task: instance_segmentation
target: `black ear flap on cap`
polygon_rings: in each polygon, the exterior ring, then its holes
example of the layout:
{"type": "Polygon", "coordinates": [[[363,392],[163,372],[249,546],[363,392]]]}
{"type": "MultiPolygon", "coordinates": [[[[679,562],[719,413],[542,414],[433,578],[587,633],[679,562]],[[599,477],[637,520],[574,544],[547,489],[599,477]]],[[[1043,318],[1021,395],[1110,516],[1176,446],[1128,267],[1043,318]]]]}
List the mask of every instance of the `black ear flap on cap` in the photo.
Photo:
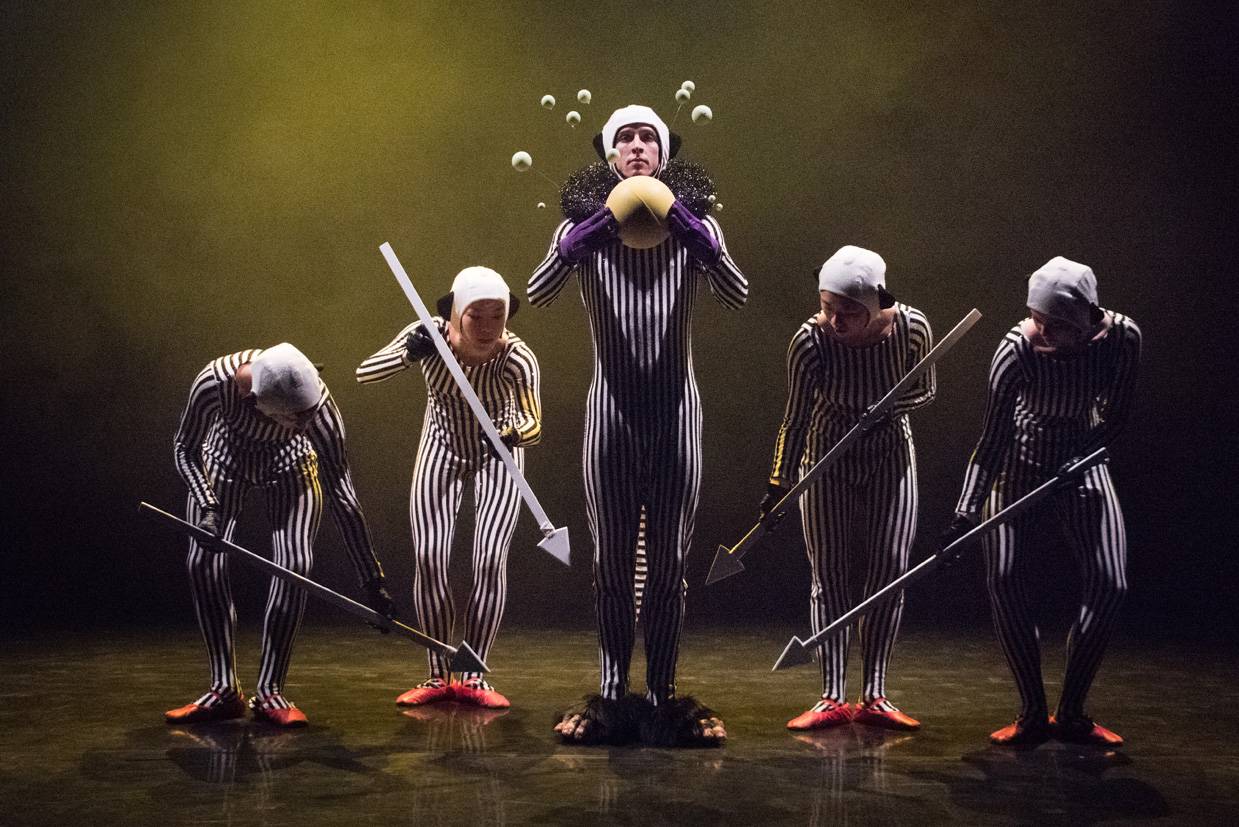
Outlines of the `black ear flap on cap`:
{"type": "Polygon", "coordinates": [[[517,312],[520,305],[520,301],[514,294],[510,294],[509,298],[508,317],[510,320],[517,312]]]}
{"type": "Polygon", "coordinates": [[[669,139],[670,145],[668,158],[675,158],[679,152],[682,142],[681,136],[673,132],[669,132],[669,139]]]}
{"type": "Polygon", "coordinates": [[[1097,304],[1090,304],[1090,320],[1092,324],[1099,324],[1105,319],[1105,313],[1097,304]]]}
{"type": "Polygon", "coordinates": [[[821,270],[824,265],[820,265],[812,270],[812,274],[816,283],[820,282],[820,274],[821,270]]]}
{"type": "Polygon", "coordinates": [[[325,364],[320,362],[313,362],[312,364],[317,372],[321,374],[325,368],[325,364]]]}
{"type": "Polygon", "coordinates": [[[439,316],[450,321],[454,297],[453,292],[448,292],[447,294],[438,299],[436,307],[439,316]]]}
{"type": "Polygon", "coordinates": [[[599,133],[594,136],[592,143],[597,154],[601,159],[606,160],[606,151],[603,142],[603,137],[601,133],[599,133]]]}
{"type": "Polygon", "coordinates": [[[883,286],[878,286],[879,307],[882,309],[887,309],[895,305],[896,299],[893,295],[886,290],[883,286]]]}

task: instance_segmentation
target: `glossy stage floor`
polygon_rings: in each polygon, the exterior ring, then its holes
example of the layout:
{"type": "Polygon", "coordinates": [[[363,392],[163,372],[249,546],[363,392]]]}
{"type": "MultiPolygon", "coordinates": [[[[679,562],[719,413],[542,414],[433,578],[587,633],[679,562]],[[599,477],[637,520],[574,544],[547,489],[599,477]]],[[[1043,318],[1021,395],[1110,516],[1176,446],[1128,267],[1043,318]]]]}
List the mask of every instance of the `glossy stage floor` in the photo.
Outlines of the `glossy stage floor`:
{"type": "MultiPolygon", "coordinates": [[[[895,734],[854,726],[812,735],[792,735],[783,723],[814,701],[817,666],[772,674],[768,670],[791,630],[689,630],[682,659],[681,688],[718,708],[731,736],[722,749],[585,748],[558,744],[550,730],[553,712],[582,694],[595,682],[595,651],[591,631],[505,629],[491,661],[493,682],[515,703],[507,712],[488,712],[449,704],[401,713],[393,697],[422,678],[424,659],[413,645],[354,626],[303,629],[286,693],[310,716],[310,728],[284,733],[246,720],[178,729],[163,724],[162,710],[193,700],[204,678],[205,663],[196,631],[185,629],[12,638],[0,657],[0,822],[7,824],[473,824],[848,823],[1088,824],[1103,821],[1228,822],[1239,799],[1239,718],[1234,701],[1239,670],[1229,649],[1116,641],[1093,694],[1092,709],[1102,721],[1127,737],[1128,746],[1113,752],[1050,743],[1028,751],[990,748],[985,733],[1012,718],[1013,692],[994,642],[980,630],[972,637],[909,631],[897,647],[890,694],[925,726],[916,734],[895,734]]],[[[258,661],[255,638],[242,635],[238,651],[248,689],[258,661]]],[[[1047,656],[1051,693],[1061,672],[1061,650],[1050,646],[1047,656]]]]}

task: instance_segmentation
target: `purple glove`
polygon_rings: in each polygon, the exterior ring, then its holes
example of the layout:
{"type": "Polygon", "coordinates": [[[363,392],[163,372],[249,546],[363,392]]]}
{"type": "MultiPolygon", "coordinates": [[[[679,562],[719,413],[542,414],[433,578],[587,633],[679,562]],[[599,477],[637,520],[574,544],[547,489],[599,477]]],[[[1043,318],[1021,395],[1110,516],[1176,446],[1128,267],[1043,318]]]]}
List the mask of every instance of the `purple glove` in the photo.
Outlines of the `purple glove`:
{"type": "Polygon", "coordinates": [[[721,256],[721,248],[716,238],[709,232],[704,223],[693,214],[678,198],[673,203],[667,214],[667,221],[670,231],[687,249],[691,256],[703,264],[711,267],[718,262],[721,256]]]}
{"type": "Polygon", "coordinates": [[[588,218],[572,227],[559,241],[559,257],[571,264],[577,264],[591,253],[618,236],[619,225],[609,208],[604,207],[588,218]]]}

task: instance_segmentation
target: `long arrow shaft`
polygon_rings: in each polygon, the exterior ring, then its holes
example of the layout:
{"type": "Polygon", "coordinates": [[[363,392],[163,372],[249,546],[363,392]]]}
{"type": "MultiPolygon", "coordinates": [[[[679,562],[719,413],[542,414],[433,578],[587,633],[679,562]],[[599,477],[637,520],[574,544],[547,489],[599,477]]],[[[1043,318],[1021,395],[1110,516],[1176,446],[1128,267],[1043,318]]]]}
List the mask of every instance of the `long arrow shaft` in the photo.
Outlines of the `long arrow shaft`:
{"type": "Polygon", "coordinates": [[[366,606],[227,540],[216,536],[174,515],[148,503],[142,501],[139,507],[142,512],[174,525],[178,529],[192,536],[201,543],[219,548],[283,581],[303,590],[380,628],[388,628],[431,650],[451,658],[457,653],[456,648],[435,639],[394,619],[390,619],[366,606]]]}
{"type": "Polygon", "coordinates": [[[1011,521],[1030,509],[1053,491],[1091,467],[1105,460],[1107,456],[1106,448],[1101,448],[1085,457],[981,523],[935,554],[931,555],[834,621],[828,626],[803,642],[806,649],[820,645],[854,620],[867,613],[877,605],[921,579],[992,529],[1011,521]]]}
{"type": "Polygon", "coordinates": [[[416,290],[390,244],[385,242],[379,248],[393,273],[433,341],[442,359],[498,455],[503,462],[526,504],[538,523],[544,534],[553,532],[555,528],[499,434],[486,410],[432,319],[432,315],[416,290]]]}
{"type": "Polygon", "coordinates": [[[723,547],[719,550],[737,559],[742,558],[750,547],[772,530],[777,523],[803,493],[812,485],[871,428],[873,424],[885,414],[911,386],[960,340],[981,317],[981,313],[974,308],[876,403],[865,414],[829,451],[792,486],[773,508],[756,523],[736,545],[730,548],[723,547]]]}

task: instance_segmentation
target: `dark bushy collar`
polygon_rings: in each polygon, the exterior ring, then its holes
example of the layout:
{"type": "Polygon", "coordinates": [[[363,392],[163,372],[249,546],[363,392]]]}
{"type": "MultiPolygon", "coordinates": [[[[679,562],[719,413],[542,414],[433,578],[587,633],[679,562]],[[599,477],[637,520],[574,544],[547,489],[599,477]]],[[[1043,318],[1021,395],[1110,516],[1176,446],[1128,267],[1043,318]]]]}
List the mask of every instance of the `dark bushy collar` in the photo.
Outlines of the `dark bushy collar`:
{"type": "MultiPolygon", "coordinates": [[[[603,207],[611,191],[620,180],[605,161],[597,161],[569,175],[561,189],[561,209],[564,217],[577,224],[603,207]]],[[[688,209],[699,218],[704,218],[711,208],[710,196],[715,195],[714,183],[703,167],[695,163],[671,158],[659,178],[688,209]]]]}

